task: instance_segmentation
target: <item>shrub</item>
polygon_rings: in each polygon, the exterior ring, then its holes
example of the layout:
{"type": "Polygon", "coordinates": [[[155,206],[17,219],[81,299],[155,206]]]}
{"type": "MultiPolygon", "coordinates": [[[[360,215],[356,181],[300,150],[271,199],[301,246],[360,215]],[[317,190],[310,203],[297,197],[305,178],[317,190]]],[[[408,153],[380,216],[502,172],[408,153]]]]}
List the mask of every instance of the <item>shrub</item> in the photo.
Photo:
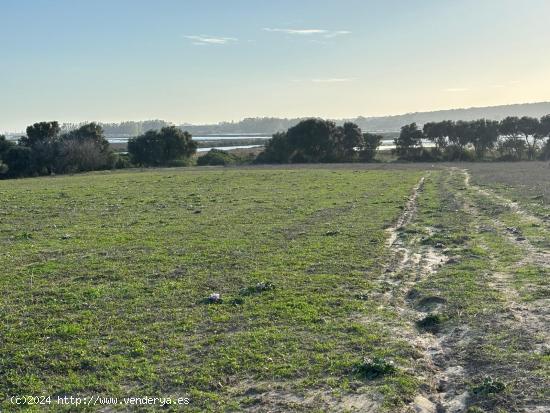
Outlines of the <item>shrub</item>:
{"type": "Polygon", "coordinates": [[[364,359],[362,364],[355,369],[357,373],[369,380],[377,378],[384,375],[389,375],[394,374],[397,370],[394,364],[394,362],[383,357],[379,357],[369,358],[368,357],[364,359]]]}
{"type": "Polygon", "coordinates": [[[160,131],[148,131],[143,135],[130,139],[128,143],[128,151],[134,163],[144,166],[159,166],[166,165],[172,161],[189,159],[196,151],[197,145],[188,132],[184,132],[174,126],[162,128],[160,131]]]}
{"type": "Polygon", "coordinates": [[[436,334],[435,333],[439,332],[443,319],[441,315],[437,314],[430,314],[415,323],[419,329],[429,332],[436,334]]]}
{"type": "Polygon", "coordinates": [[[212,149],[204,155],[200,156],[197,160],[197,165],[202,166],[210,165],[213,166],[224,166],[236,164],[238,160],[236,156],[225,151],[217,149],[212,149]]]}
{"type": "Polygon", "coordinates": [[[24,146],[17,145],[7,150],[3,157],[4,162],[8,165],[7,176],[10,177],[18,177],[27,175],[31,174],[32,150],[31,148],[24,146]]]}
{"type": "Polygon", "coordinates": [[[130,158],[128,154],[123,154],[117,153],[119,154],[115,154],[114,168],[117,169],[122,169],[129,168],[133,166],[130,160],[130,158]]]}
{"type": "Polygon", "coordinates": [[[490,376],[486,376],[483,380],[479,385],[475,386],[472,390],[474,394],[482,396],[499,393],[506,389],[506,384],[490,376]]]}
{"type": "Polygon", "coordinates": [[[109,169],[113,167],[116,159],[108,142],[104,135],[102,127],[95,123],[90,123],[82,126],[60,137],[58,147],[59,160],[56,169],[59,172],[76,172],[109,169]]]}

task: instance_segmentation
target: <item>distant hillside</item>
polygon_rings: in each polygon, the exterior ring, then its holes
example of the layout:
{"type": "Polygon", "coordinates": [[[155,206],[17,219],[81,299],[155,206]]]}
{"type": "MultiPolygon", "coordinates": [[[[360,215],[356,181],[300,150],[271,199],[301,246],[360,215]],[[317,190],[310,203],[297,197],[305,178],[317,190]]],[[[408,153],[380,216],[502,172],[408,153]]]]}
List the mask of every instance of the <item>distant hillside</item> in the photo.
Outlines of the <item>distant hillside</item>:
{"type": "MultiPolygon", "coordinates": [[[[351,121],[356,123],[365,131],[382,133],[397,132],[404,125],[415,122],[421,126],[425,123],[431,121],[454,120],[470,120],[484,118],[495,120],[500,120],[508,116],[530,116],[539,118],[550,113],[550,102],[541,102],[539,103],[504,105],[499,106],[444,110],[428,112],[420,112],[391,116],[363,117],[335,120],[339,125],[345,121],[351,121]]],[[[222,122],[215,124],[206,124],[202,125],[184,124],[178,125],[181,129],[189,131],[193,136],[210,135],[261,135],[271,135],[277,132],[286,130],[306,118],[283,118],[263,117],[261,118],[246,118],[237,122],[222,122]]],[[[136,136],[152,129],[158,129],[172,124],[162,120],[149,120],[147,121],[129,121],[118,123],[100,123],[108,137],[113,137],[117,136],[126,137],[136,136]]],[[[74,129],[82,124],[63,124],[61,129],[65,132],[74,129]]],[[[22,134],[8,134],[8,137],[16,138],[22,134]]]]}
{"type": "MultiPolygon", "coordinates": [[[[530,116],[538,118],[550,113],[550,102],[540,102],[542,103],[519,104],[460,109],[456,109],[427,112],[420,112],[391,116],[369,117],[362,117],[347,119],[358,124],[364,131],[379,132],[398,132],[403,125],[415,122],[421,125],[431,121],[454,120],[472,120],[482,118],[494,120],[500,120],[508,116],[530,116]]],[[[283,131],[294,125],[305,118],[247,118],[237,122],[225,122],[207,125],[195,125],[185,124],[179,126],[195,135],[222,134],[263,134],[270,135],[279,131],[283,131]]],[[[346,120],[336,120],[337,123],[342,123],[346,120]]]]}
{"type": "Polygon", "coordinates": [[[539,118],[550,113],[550,102],[543,102],[539,103],[521,104],[506,105],[487,107],[478,107],[463,109],[458,109],[444,110],[429,112],[419,112],[393,116],[373,117],[361,117],[350,120],[356,123],[363,129],[369,131],[398,131],[404,125],[415,122],[422,126],[425,122],[451,120],[473,120],[483,118],[494,120],[500,120],[508,116],[529,116],[539,118]]]}

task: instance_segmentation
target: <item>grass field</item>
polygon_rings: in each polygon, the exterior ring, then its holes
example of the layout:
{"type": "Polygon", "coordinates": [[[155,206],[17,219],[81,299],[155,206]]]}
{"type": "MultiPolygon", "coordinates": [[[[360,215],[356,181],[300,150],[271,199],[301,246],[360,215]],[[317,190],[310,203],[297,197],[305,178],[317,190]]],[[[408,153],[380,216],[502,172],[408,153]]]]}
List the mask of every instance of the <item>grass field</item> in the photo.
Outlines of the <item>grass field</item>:
{"type": "Polygon", "coordinates": [[[442,411],[496,412],[550,411],[548,324],[549,213],[547,198],[550,170],[545,164],[531,163],[520,166],[529,184],[508,177],[511,166],[462,164],[434,168],[430,165],[327,166],[316,168],[193,168],[89,174],[63,177],[0,181],[0,255],[2,299],[0,303],[0,411],[359,411],[367,412],[442,411]],[[189,397],[188,406],[64,405],[54,402],[63,395],[92,399],[96,397],[189,397]],[[10,396],[52,396],[51,405],[13,405],[10,396]],[[212,293],[220,294],[220,301],[208,300],[212,293]]]}

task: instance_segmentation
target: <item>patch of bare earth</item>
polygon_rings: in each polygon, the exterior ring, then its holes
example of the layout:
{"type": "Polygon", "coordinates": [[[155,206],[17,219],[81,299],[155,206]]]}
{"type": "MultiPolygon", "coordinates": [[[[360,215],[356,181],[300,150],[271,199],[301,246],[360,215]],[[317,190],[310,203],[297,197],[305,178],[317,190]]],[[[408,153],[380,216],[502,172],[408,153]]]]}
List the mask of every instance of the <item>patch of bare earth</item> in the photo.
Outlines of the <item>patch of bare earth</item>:
{"type": "Polygon", "coordinates": [[[283,382],[263,382],[259,383],[244,383],[237,397],[246,396],[249,400],[248,406],[242,408],[243,411],[254,412],[269,412],[273,413],[294,412],[324,411],[337,412],[356,412],[375,413],[379,412],[381,403],[380,396],[369,393],[367,389],[362,393],[336,395],[328,389],[303,390],[302,392],[290,388],[290,384],[283,382]]]}
{"type": "MultiPolygon", "coordinates": [[[[426,178],[422,178],[414,189],[401,215],[394,226],[387,229],[389,234],[387,245],[392,252],[393,258],[386,269],[385,282],[391,288],[384,294],[382,302],[391,304],[401,316],[408,321],[408,327],[399,333],[405,339],[414,345],[421,356],[417,361],[418,367],[414,374],[422,377],[428,385],[404,411],[422,413],[455,412],[463,412],[468,394],[458,388],[455,383],[463,382],[463,366],[457,365],[452,355],[453,343],[463,338],[467,329],[456,329],[449,333],[434,331],[418,332],[417,323],[429,316],[438,313],[445,304],[445,300],[440,297],[425,297],[417,301],[415,294],[415,284],[435,273],[450,260],[443,248],[422,244],[420,235],[404,236],[404,230],[414,220],[418,207],[418,196],[423,189],[426,178]]],[[[432,235],[438,230],[426,227],[423,231],[432,235]]]]}

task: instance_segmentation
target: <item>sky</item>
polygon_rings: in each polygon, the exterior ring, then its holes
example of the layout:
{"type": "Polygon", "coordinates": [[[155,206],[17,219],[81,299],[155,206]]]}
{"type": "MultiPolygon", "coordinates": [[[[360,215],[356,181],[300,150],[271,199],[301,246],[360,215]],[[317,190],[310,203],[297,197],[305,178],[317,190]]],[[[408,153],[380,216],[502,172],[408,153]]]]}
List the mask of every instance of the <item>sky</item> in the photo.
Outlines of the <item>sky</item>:
{"type": "Polygon", "coordinates": [[[290,117],[317,116],[332,118],[382,115],[453,108],[544,101],[550,100],[550,0],[196,0],[0,0],[0,131],[19,131],[35,121],[52,120],[63,122],[162,119],[178,123],[210,123],[259,116],[290,117]]]}

